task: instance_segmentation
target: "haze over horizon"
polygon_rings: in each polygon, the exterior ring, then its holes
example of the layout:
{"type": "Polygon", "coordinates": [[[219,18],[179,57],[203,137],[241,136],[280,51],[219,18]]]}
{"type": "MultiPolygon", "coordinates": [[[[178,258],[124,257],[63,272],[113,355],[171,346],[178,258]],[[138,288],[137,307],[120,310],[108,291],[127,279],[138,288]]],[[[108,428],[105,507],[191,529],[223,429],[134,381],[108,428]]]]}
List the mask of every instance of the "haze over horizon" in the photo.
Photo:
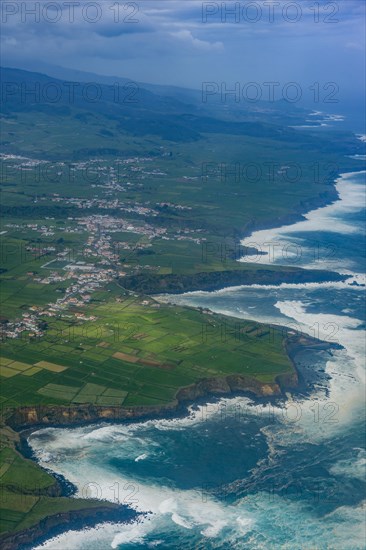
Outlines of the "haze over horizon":
{"type": "Polygon", "coordinates": [[[0,342],[0,547],[4,550],[198,550],[310,550],[364,550],[366,537],[365,359],[366,171],[365,60],[366,0],[0,0],[2,24],[0,174],[0,342]]]}
{"type": "Polygon", "coordinates": [[[31,70],[43,65],[56,65],[71,69],[128,78],[154,84],[167,84],[199,89],[205,81],[226,83],[228,90],[237,82],[241,83],[274,81],[283,85],[289,82],[298,82],[311,95],[307,88],[315,82],[336,82],[344,96],[354,95],[354,89],[364,90],[363,53],[365,46],[365,32],[364,23],[365,3],[358,0],[335,2],[322,1],[316,10],[313,2],[306,0],[298,2],[256,0],[256,2],[202,2],[198,0],[188,0],[183,3],[173,0],[102,3],[82,1],[78,2],[30,2],[24,3],[2,2],[3,32],[1,42],[3,57],[9,66],[31,70]]]}

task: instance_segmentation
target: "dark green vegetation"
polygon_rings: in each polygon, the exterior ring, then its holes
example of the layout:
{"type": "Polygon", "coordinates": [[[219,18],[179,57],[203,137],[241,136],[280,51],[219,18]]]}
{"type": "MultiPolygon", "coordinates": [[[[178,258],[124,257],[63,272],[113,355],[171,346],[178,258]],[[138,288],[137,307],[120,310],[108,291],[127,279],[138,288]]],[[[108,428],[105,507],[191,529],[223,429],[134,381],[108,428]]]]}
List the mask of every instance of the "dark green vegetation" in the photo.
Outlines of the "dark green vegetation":
{"type": "Polygon", "coordinates": [[[18,547],[15,543],[9,539],[9,532],[14,535],[31,527],[52,515],[60,518],[60,514],[71,513],[79,513],[79,511],[109,509],[112,514],[116,506],[111,503],[105,502],[102,506],[100,501],[85,499],[72,499],[61,496],[61,488],[52,476],[40,468],[30,460],[24,458],[17,449],[20,437],[8,428],[0,428],[0,459],[1,463],[0,472],[0,542],[3,548],[18,547]]]}
{"type": "MultiPolygon", "coordinates": [[[[126,153],[125,149],[120,149],[119,137],[128,134],[134,137],[153,136],[174,142],[199,141],[203,134],[242,135],[286,141],[304,142],[303,136],[291,128],[284,128],[284,123],[300,123],[304,121],[306,114],[280,102],[272,114],[268,104],[261,104],[262,110],[254,108],[243,113],[234,108],[234,114],[224,115],[226,108],[217,101],[213,104],[203,101],[200,93],[190,97],[186,94],[177,99],[168,95],[157,94],[136,83],[128,82],[124,84],[114,82],[109,85],[100,83],[96,86],[91,83],[78,82],[74,83],[40,74],[14,69],[2,69],[3,87],[3,112],[11,118],[31,114],[46,115],[54,120],[68,118],[71,125],[74,121],[93,126],[101,121],[104,125],[98,128],[98,145],[96,149],[101,153],[103,149],[112,155],[121,152],[126,153]]],[[[48,142],[48,148],[40,148],[41,143],[35,143],[33,147],[38,147],[44,158],[48,155],[54,158],[57,153],[48,142]]],[[[74,139],[79,148],[73,153],[81,155],[84,151],[80,146],[80,140],[76,134],[74,139]]],[[[52,135],[52,128],[45,128],[46,134],[52,135]]],[[[72,140],[68,147],[73,146],[72,140]]]]}
{"type": "Polygon", "coordinates": [[[292,371],[292,366],[283,349],[283,335],[281,330],[273,331],[249,321],[241,321],[179,307],[158,304],[151,301],[127,297],[121,302],[101,301],[100,305],[88,306],[88,313],[93,315],[97,320],[77,324],[73,321],[61,320],[50,320],[46,336],[37,341],[18,339],[4,342],[0,374],[4,377],[2,381],[2,398],[3,408],[40,404],[71,404],[90,403],[109,406],[158,405],[173,401],[178,388],[189,385],[202,379],[236,373],[255,377],[261,381],[273,383],[277,375],[292,371]]]}
{"type": "Polygon", "coordinates": [[[331,281],[336,281],[345,279],[346,277],[336,273],[319,270],[317,273],[301,269],[292,268],[282,269],[265,269],[238,269],[234,271],[223,271],[202,272],[194,274],[142,275],[129,276],[120,280],[126,289],[148,294],[167,293],[171,294],[191,291],[211,291],[220,289],[231,286],[235,286],[257,284],[280,284],[288,282],[295,283],[331,281]]]}
{"type": "MultiPolygon", "coordinates": [[[[289,126],[303,123],[307,114],[287,104],[246,107],[201,104],[199,94],[179,91],[176,95],[157,87],[119,89],[118,99],[110,82],[100,86],[101,97],[93,102],[85,99],[82,85],[76,86],[71,99],[64,81],[33,73],[3,69],[1,189],[1,323],[4,339],[0,366],[1,406],[5,419],[20,407],[81,407],[85,405],[127,408],[163,406],[173,402],[178,389],[200,381],[239,373],[263,384],[273,384],[277,377],[294,371],[283,344],[286,333],[272,328],[186,308],[158,304],[145,293],[226,286],[240,283],[319,280],[330,275],[278,267],[236,262],[246,252],[238,245],[242,237],[255,229],[293,221],[310,208],[336,199],[333,183],[337,173],[363,168],[360,162],[347,157],[361,151],[362,144],[350,134],[296,130],[289,126]],[[65,266],[81,261],[88,264],[91,272],[104,273],[97,286],[85,282],[82,272],[65,266]],[[44,93],[52,94],[52,88],[62,92],[58,101],[45,100],[44,93]],[[66,296],[76,299],[55,307],[66,296]],[[36,93],[24,94],[23,87],[36,93]]],[[[17,436],[6,426],[1,435],[2,533],[24,530],[52,514],[86,507],[85,501],[61,498],[53,478],[17,453],[17,436]]],[[[327,243],[314,243],[318,250],[326,249],[327,243]]],[[[98,505],[87,500],[88,508],[98,505]]]]}
{"type": "MultiPolygon", "coordinates": [[[[232,248],[244,234],[258,226],[280,223],[316,204],[335,198],[333,187],[334,178],[339,172],[360,168],[360,162],[344,156],[361,150],[362,144],[350,134],[323,132],[305,132],[279,125],[280,108],[275,105],[265,110],[267,124],[255,119],[255,109],[246,115],[250,122],[223,120],[222,115],[217,120],[197,98],[189,104],[169,97],[163,97],[141,88],[137,89],[133,102],[126,99],[127,92],[122,90],[118,101],[111,86],[100,85],[101,97],[95,101],[85,101],[82,82],[77,86],[71,98],[63,81],[45,76],[18,70],[3,69],[3,79],[9,90],[4,94],[2,124],[2,147],[4,152],[50,162],[42,167],[28,166],[19,173],[11,160],[3,161],[2,211],[7,216],[33,220],[52,215],[61,219],[81,212],[68,204],[50,202],[52,192],[68,197],[94,197],[103,191],[90,185],[101,184],[109,178],[108,168],[114,168],[117,182],[121,184],[130,183],[125,191],[114,190],[113,197],[128,203],[144,202],[154,206],[159,203],[187,206],[192,210],[178,210],[170,206],[161,208],[157,216],[147,216],[147,221],[155,225],[163,225],[173,231],[186,229],[203,231],[208,243],[232,248]],[[62,94],[57,102],[45,102],[43,95],[53,87],[62,94]],[[74,168],[77,162],[88,162],[87,168],[74,168]],[[22,87],[39,92],[26,95],[22,87]],[[133,159],[126,167],[119,165],[126,159],[133,159]],[[138,159],[150,157],[147,163],[138,159]]],[[[197,271],[195,264],[221,263],[224,256],[212,247],[202,256],[201,247],[175,240],[154,242],[155,257],[148,257],[149,263],[164,265],[175,271],[197,271]]],[[[263,119],[263,113],[257,108],[257,119],[263,119]]],[[[294,117],[305,116],[292,108],[294,117]]],[[[99,211],[96,206],[85,213],[99,211]]]]}

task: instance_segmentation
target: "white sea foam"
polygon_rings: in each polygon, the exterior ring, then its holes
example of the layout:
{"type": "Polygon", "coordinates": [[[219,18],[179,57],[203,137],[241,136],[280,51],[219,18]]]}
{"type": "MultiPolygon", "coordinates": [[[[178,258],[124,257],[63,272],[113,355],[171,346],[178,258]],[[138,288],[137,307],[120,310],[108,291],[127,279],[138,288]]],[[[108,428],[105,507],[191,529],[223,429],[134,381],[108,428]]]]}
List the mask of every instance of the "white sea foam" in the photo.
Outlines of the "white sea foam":
{"type": "MultiPolygon", "coordinates": [[[[365,371],[365,337],[361,328],[364,322],[346,314],[314,313],[313,308],[310,313],[306,311],[313,303],[311,291],[322,289],[353,290],[360,294],[365,291],[364,287],[351,285],[347,283],[312,283],[296,285],[285,284],[278,287],[270,285],[253,285],[249,287],[238,287],[234,289],[227,289],[213,293],[203,293],[200,297],[195,294],[183,296],[181,303],[187,303],[187,298],[197,298],[197,305],[206,305],[205,298],[208,306],[216,312],[257,321],[287,326],[313,337],[334,343],[339,343],[343,348],[333,352],[326,364],[326,371],[331,377],[328,397],[322,392],[313,396],[311,400],[297,400],[295,404],[288,403],[284,409],[272,410],[288,425],[292,416],[298,413],[301,417],[283,437],[291,439],[296,428],[297,435],[312,440],[327,437],[342,426],[346,426],[350,419],[360,419],[364,395],[365,371]],[[227,300],[218,301],[210,302],[210,295],[225,296],[236,292],[240,294],[240,288],[248,292],[259,292],[258,299],[269,289],[276,292],[277,301],[274,305],[279,314],[271,313],[269,308],[261,309],[259,301],[258,309],[246,311],[238,306],[234,309],[227,306],[227,300]],[[293,295],[307,296],[305,301],[281,299],[284,291],[288,295],[291,290],[297,291],[293,295]]],[[[362,277],[357,277],[358,285],[363,281],[362,277]]],[[[190,299],[188,303],[193,304],[194,300],[190,299]]],[[[246,301],[238,299],[238,303],[246,301]]]]}
{"type": "MultiPolygon", "coordinates": [[[[169,531],[169,521],[186,530],[197,528],[204,537],[216,537],[225,526],[233,527],[237,521],[237,509],[233,506],[226,507],[208,496],[203,500],[203,495],[200,491],[192,490],[183,491],[159,484],[159,485],[119,475],[114,471],[110,471],[103,465],[97,464],[92,458],[84,457],[84,462],[68,460],[68,453],[72,450],[85,435],[86,428],[71,430],[56,430],[56,436],[50,443],[53,448],[53,453],[61,455],[52,466],[56,471],[65,475],[79,488],[76,496],[103,498],[114,502],[117,494],[121,503],[127,503],[137,511],[150,512],[152,513],[134,525],[121,525],[105,528],[104,537],[110,540],[111,547],[116,548],[120,545],[131,543],[142,543],[147,535],[154,532],[158,533],[163,521],[169,531]],[[116,487],[122,489],[116,494],[116,487]],[[93,490],[89,495],[87,488],[93,490]]],[[[47,542],[42,548],[57,549],[62,547],[66,540],[70,540],[70,533],[66,533],[47,542]]],[[[37,440],[37,433],[30,439],[38,457],[42,456],[40,450],[41,440],[37,440]]],[[[243,515],[242,526],[252,524],[250,517],[243,515]]],[[[95,530],[85,530],[84,544],[95,530]]],[[[42,430],[40,434],[45,436],[48,430],[42,430]]],[[[73,543],[72,548],[78,548],[77,544],[73,543]]],[[[150,445],[148,440],[145,445],[150,445]]]]}
{"type": "Polygon", "coordinates": [[[136,524],[132,526],[120,526],[118,534],[115,535],[111,543],[111,547],[114,549],[122,545],[132,543],[142,543],[145,541],[145,537],[152,531],[154,527],[153,523],[151,519],[145,519],[145,520],[136,524]]]}
{"type": "MultiPolygon", "coordinates": [[[[103,498],[114,501],[116,484],[120,487],[119,500],[127,503],[137,510],[153,512],[135,525],[107,525],[77,533],[66,533],[47,542],[42,548],[50,550],[63,550],[67,548],[87,550],[105,550],[109,545],[114,548],[130,544],[147,544],[150,536],[158,537],[172,529],[170,524],[187,531],[198,530],[201,535],[208,538],[220,537],[224,529],[228,528],[227,543],[236,548],[272,548],[273,525],[283,524],[287,529],[292,517],[302,518],[302,525],[294,536],[294,544],[313,540],[314,532],[318,532],[319,540],[329,540],[329,528],[333,529],[345,514],[347,519],[351,509],[339,509],[330,526],[323,527],[322,522],[311,516],[307,517],[301,503],[293,504],[285,499],[258,494],[247,497],[234,506],[224,504],[205,495],[204,501],[200,492],[192,490],[185,491],[136,479],[131,476],[116,475],[116,471],[109,471],[107,464],[98,465],[88,453],[92,453],[92,449],[86,449],[82,461],[74,460],[74,452],[79,453],[80,441],[94,441],[96,445],[112,445],[117,453],[116,443],[130,438],[132,446],[135,441],[138,447],[145,437],[143,433],[147,425],[152,426],[149,421],[129,425],[85,427],[73,429],[46,429],[34,434],[30,440],[37,456],[41,459],[44,445],[50,449],[50,455],[54,458],[53,469],[67,476],[79,489],[78,495],[93,497],[95,493],[87,494],[84,489],[91,484],[98,484],[101,489],[103,498]],[[247,533],[251,533],[248,545],[237,546],[247,533]],[[53,436],[45,445],[44,436],[48,434],[53,436]]],[[[319,424],[314,424],[313,414],[305,401],[299,402],[302,415],[295,423],[293,412],[289,408],[284,415],[281,406],[271,406],[271,414],[276,416],[282,422],[282,426],[263,428],[269,448],[268,461],[275,460],[285,444],[293,445],[297,438],[315,441],[319,424]]],[[[187,429],[191,423],[200,421],[204,407],[199,407],[188,420],[184,418],[168,421],[163,429],[187,429]]],[[[211,417],[223,410],[221,406],[252,402],[246,398],[221,398],[218,409],[217,404],[204,413],[211,417]]],[[[296,319],[307,314],[299,303],[287,304],[278,304],[279,308],[286,309],[288,314],[296,312],[296,319]]],[[[358,534],[351,538],[349,545],[345,544],[342,548],[357,548],[358,534]]],[[[348,317],[346,323],[349,327],[356,328],[356,322],[348,317]]],[[[150,448],[151,438],[145,438],[146,449],[150,448]]],[[[345,536],[338,532],[337,541],[343,542],[345,536]]],[[[328,425],[323,436],[331,437],[328,425]]],[[[344,470],[348,465],[340,463],[337,468],[344,470]]],[[[127,452],[123,443],[122,453],[127,452]]],[[[253,416],[257,412],[253,406],[253,416]]]]}
{"type": "Polygon", "coordinates": [[[266,264],[274,261],[278,263],[294,265],[294,261],[303,267],[314,267],[323,268],[328,264],[332,269],[338,260],[331,261],[326,247],[319,250],[323,258],[319,256],[319,251],[315,251],[314,260],[305,265],[300,261],[302,256],[301,242],[296,242],[295,234],[306,232],[332,232],[345,235],[350,234],[356,234],[363,231],[360,227],[342,218],[346,214],[353,213],[364,210],[365,204],[365,186],[353,181],[355,177],[366,176],[366,171],[343,173],[340,178],[336,180],[336,187],[339,197],[333,204],[310,211],[304,216],[305,220],[278,228],[256,231],[251,236],[244,239],[241,243],[244,247],[256,248],[266,254],[253,257],[245,255],[240,261],[248,263],[252,262],[266,264]]]}
{"type": "Polygon", "coordinates": [[[145,460],[148,456],[148,454],[146,453],[144,453],[140,455],[135,458],[135,462],[140,462],[138,461],[145,460]]]}
{"type": "Polygon", "coordinates": [[[366,160],[366,155],[356,154],[357,155],[352,155],[348,158],[351,158],[357,160],[362,160],[362,161],[366,160]]]}
{"type": "Polygon", "coordinates": [[[337,508],[325,517],[314,515],[308,512],[309,498],[300,494],[296,503],[290,500],[274,494],[260,493],[256,495],[251,495],[243,499],[242,503],[250,510],[255,511],[256,519],[256,527],[252,534],[249,544],[237,548],[264,550],[291,550],[295,548],[302,549],[325,549],[336,548],[340,550],[363,550],[365,537],[365,524],[364,520],[365,506],[363,505],[352,507],[345,506],[337,508]],[[286,531],[287,541],[291,538],[291,542],[284,542],[281,534],[286,531]]]}
{"type": "MultiPolygon", "coordinates": [[[[265,289],[272,290],[285,289],[302,291],[302,290],[333,289],[343,289],[359,291],[365,291],[365,288],[357,285],[366,285],[366,279],[364,274],[354,274],[343,270],[339,270],[340,274],[344,273],[348,278],[344,281],[338,281],[303,283],[282,283],[278,285],[259,284],[241,285],[227,287],[214,291],[197,291],[187,292],[181,295],[159,295],[154,297],[159,301],[167,303],[184,303],[188,297],[201,297],[218,296],[227,294],[231,294],[242,289],[255,289],[260,290],[265,289]]],[[[254,309],[254,307],[249,306],[248,309],[254,309]]]]}
{"type": "MultiPolygon", "coordinates": [[[[88,550],[92,548],[95,550],[106,550],[105,541],[108,540],[113,541],[115,537],[119,534],[120,530],[126,527],[124,524],[113,523],[104,523],[89,529],[87,528],[81,531],[70,530],[58,536],[50,538],[44,543],[36,546],[33,550],[88,550]]],[[[130,530],[133,528],[129,525],[130,530]]]]}
{"type": "Polygon", "coordinates": [[[365,340],[363,331],[359,330],[363,323],[361,320],[344,315],[333,315],[321,313],[307,312],[305,304],[300,301],[279,301],[275,305],[282,314],[296,322],[304,333],[322,338],[322,340],[339,343],[344,349],[333,352],[332,357],[327,361],[326,371],[331,377],[328,397],[323,395],[315,396],[313,400],[317,407],[316,414],[313,409],[303,407],[303,416],[299,425],[304,427],[316,437],[329,437],[331,433],[339,430],[352,421],[361,421],[364,399],[365,371],[365,340]],[[315,413],[319,424],[314,426],[315,413]],[[322,415],[324,421],[320,420],[322,415]]]}
{"type": "Polygon", "coordinates": [[[333,465],[330,469],[331,473],[338,475],[342,475],[346,477],[359,479],[361,481],[365,481],[366,469],[366,453],[365,449],[356,448],[352,450],[352,457],[344,460],[340,460],[333,465]]]}
{"type": "MultiPolygon", "coordinates": [[[[153,513],[134,525],[110,524],[80,532],[68,532],[49,541],[40,547],[51,550],[78,549],[104,550],[109,546],[113,548],[134,543],[150,545],[149,536],[159,537],[150,544],[160,545],[162,534],[176,528],[188,532],[197,531],[207,538],[218,538],[228,531],[225,541],[234,548],[274,549],[287,547],[279,537],[284,528],[287,532],[293,524],[291,548],[312,546],[315,540],[325,547],[334,539],[342,550],[354,550],[362,547],[365,534],[362,530],[364,508],[360,507],[340,507],[327,516],[327,522],[308,513],[307,503],[289,501],[276,495],[269,497],[260,493],[246,497],[236,505],[228,505],[205,495],[204,503],[200,491],[184,490],[117,472],[106,464],[99,464],[93,458],[93,447],[100,445],[112,446],[116,455],[137,462],[156,452],[162,452],[158,445],[145,430],[173,431],[190,429],[204,420],[220,415],[226,407],[253,403],[247,397],[225,398],[211,405],[190,408],[190,414],[185,418],[153,420],[127,425],[91,426],[73,429],[47,429],[38,431],[30,437],[30,442],[40,463],[62,474],[78,487],[77,496],[98,497],[113,501],[117,498],[137,510],[153,513]]],[[[295,445],[298,440],[316,443],[321,439],[332,438],[335,433],[343,429],[351,419],[358,418],[363,397],[364,371],[364,343],[360,329],[361,321],[348,315],[328,315],[308,312],[309,302],[279,299],[274,306],[281,313],[273,319],[279,324],[284,317],[300,325],[303,332],[314,336],[314,326],[334,325],[337,329],[335,336],[344,349],[335,352],[327,363],[326,370],[332,377],[329,397],[319,394],[310,399],[291,400],[284,406],[265,405],[261,411],[276,417],[278,423],[261,428],[269,448],[268,461],[275,460],[287,445],[295,445]]],[[[360,291],[361,287],[350,285],[351,279],[347,282],[270,285],[251,285],[252,290],[312,290],[332,288],[360,291]]],[[[333,473],[358,478],[366,458],[356,450],[356,460],[341,459],[333,465],[333,473]]],[[[355,208],[356,191],[352,190],[353,197],[347,202],[347,192],[342,195],[343,208],[355,208]]],[[[335,220],[335,211],[322,209],[321,221],[335,220]]],[[[257,310],[250,310],[251,318],[272,322],[267,318],[261,318],[257,310]]],[[[215,295],[229,293],[244,287],[220,290],[215,295]]],[[[249,407],[246,414],[258,414],[256,407],[249,407]]],[[[276,229],[266,234],[277,239],[276,229]]],[[[310,216],[304,223],[313,223],[310,216]]],[[[321,228],[319,219],[313,222],[321,228]]],[[[198,297],[204,293],[199,293],[190,293],[198,297]]],[[[233,315],[233,310],[227,310],[228,315],[233,315]]],[[[280,229],[287,234],[288,227],[280,229]]],[[[327,333],[319,335],[326,340],[327,333]]],[[[348,178],[342,177],[342,185],[348,178]]]]}

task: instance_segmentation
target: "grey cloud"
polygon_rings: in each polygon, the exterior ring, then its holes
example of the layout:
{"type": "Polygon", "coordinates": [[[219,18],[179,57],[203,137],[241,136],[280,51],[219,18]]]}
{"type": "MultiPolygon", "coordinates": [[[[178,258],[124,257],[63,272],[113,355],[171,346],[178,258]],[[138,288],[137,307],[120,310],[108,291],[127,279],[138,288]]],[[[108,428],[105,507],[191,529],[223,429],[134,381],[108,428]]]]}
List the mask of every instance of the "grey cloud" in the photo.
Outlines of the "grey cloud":
{"type": "MultiPolygon", "coordinates": [[[[53,24],[44,20],[37,23],[31,20],[25,23],[12,19],[3,25],[3,63],[8,65],[13,62],[19,66],[38,60],[78,69],[86,69],[103,74],[115,74],[140,80],[200,87],[202,80],[234,82],[238,80],[301,80],[308,82],[321,78],[336,80],[345,85],[362,86],[365,3],[358,0],[333,2],[339,6],[338,23],[314,23],[314,14],[309,7],[315,3],[311,0],[298,0],[304,15],[299,23],[290,23],[280,18],[272,24],[262,20],[255,23],[229,21],[222,23],[220,17],[212,18],[207,24],[202,22],[202,2],[198,0],[136,0],[138,9],[134,15],[126,2],[121,1],[117,21],[115,12],[109,8],[117,3],[111,0],[102,1],[102,18],[93,24],[82,18],[82,7],[89,3],[83,0],[76,10],[73,24],[64,18],[53,24]],[[138,22],[130,22],[131,17],[138,22]]],[[[332,2],[323,0],[320,4],[321,10],[332,2]]],[[[290,4],[288,0],[281,0],[281,5],[290,4]]],[[[221,8],[221,0],[213,4],[221,8]]],[[[330,13],[321,11],[322,17],[330,13]]],[[[239,4],[249,4],[247,0],[239,4]]],[[[263,4],[264,0],[255,0],[263,4]]]]}

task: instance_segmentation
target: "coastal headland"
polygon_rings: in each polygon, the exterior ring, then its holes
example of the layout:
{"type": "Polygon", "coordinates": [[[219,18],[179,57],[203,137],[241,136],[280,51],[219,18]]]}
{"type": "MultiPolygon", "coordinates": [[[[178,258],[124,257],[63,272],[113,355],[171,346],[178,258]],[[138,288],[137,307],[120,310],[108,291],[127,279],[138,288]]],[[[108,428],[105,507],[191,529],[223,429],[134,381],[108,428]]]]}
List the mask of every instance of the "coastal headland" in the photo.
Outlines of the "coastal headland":
{"type": "MultiPolygon", "coordinates": [[[[305,114],[280,105],[263,116],[255,111],[236,116],[201,112],[202,105],[189,105],[150,94],[136,106],[114,104],[106,85],[106,101],[93,104],[82,99],[73,106],[40,102],[28,109],[13,95],[3,109],[2,199],[1,336],[3,345],[0,366],[1,397],[0,456],[1,521],[0,542],[6,550],[22,548],[41,538],[80,521],[85,526],[108,520],[130,521],[135,513],[116,504],[72,497],[73,489],[37,465],[25,448],[23,430],[98,422],[125,422],[187,413],[187,404],[242,393],[258,400],[285,399],[285,392],[306,391],[296,366],[297,350],[325,345],[287,327],[273,326],[216,314],[209,310],[180,307],[154,300],[156,294],[218,289],[238,285],[344,281],[344,276],[332,272],[256,264],[254,252],[265,244],[260,242],[243,251],[239,241],[255,230],[296,222],[310,209],[326,205],[338,198],[333,182],[340,173],[363,168],[351,155],[363,153],[364,146],[352,133],[294,129],[290,126],[303,122],[305,114]],[[252,263],[237,262],[244,253],[252,257],[252,263]],[[255,160],[255,179],[249,169],[255,160]]],[[[60,83],[44,75],[6,68],[3,75],[16,83],[60,83]]],[[[314,245],[319,256],[327,251],[327,242],[314,245]]]]}

